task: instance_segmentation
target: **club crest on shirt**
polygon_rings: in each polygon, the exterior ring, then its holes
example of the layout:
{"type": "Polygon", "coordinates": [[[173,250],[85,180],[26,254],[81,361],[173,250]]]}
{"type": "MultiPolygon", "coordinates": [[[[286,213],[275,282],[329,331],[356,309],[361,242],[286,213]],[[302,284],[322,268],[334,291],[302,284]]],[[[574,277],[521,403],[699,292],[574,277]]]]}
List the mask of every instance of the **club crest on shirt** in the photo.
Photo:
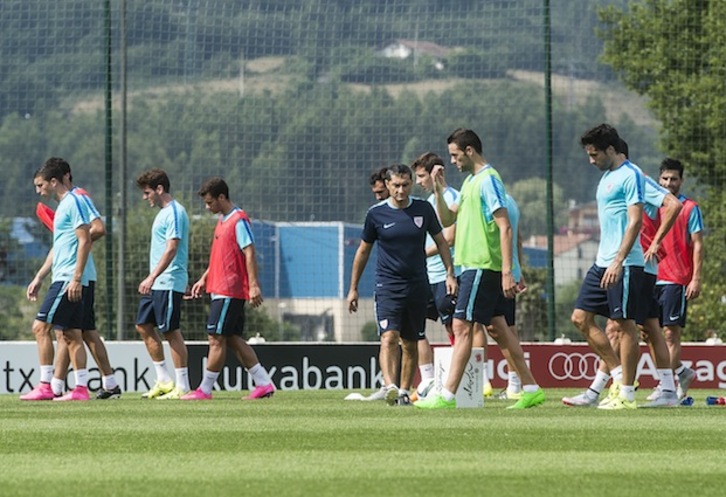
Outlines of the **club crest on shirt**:
{"type": "Polygon", "coordinates": [[[379,324],[381,329],[384,330],[386,329],[388,324],[388,320],[386,319],[384,319],[379,322],[379,324]]]}
{"type": "Polygon", "coordinates": [[[413,219],[415,225],[419,228],[421,228],[423,225],[423,216],[414,216],[413,219]]]}

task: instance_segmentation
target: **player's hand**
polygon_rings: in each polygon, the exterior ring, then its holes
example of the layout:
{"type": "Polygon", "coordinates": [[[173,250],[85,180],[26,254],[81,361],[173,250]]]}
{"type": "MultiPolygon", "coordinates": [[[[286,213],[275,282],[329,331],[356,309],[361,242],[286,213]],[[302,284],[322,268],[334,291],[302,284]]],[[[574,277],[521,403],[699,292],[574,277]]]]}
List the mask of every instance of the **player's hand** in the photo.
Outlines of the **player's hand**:
{"type": "Polygon", "coordinates": [[[506,298],[514,298],[517,292],[517,285],[511,272],[504,273],[503,271],[502,276],[502,287],[503,293],[506,298]]]}
{"type": "Polygon", "coordinates": [[[155,279],[150,275],[139,284],[138,290],[138,294],[139,293],[143,295],[147,295],[151,294],[151,290],[155,279]]]}
{"type": "Polygon", "coordinates": [[[699,297],[701,292],[701,284],[700,280],[693,279],[687,286],[686,289],[686,299],[691,300],[695,299],[699,297]]]}
{"type": "Polygon", "coordinates": [[[37,279],[39,278],[34,278],[28,286],[26,290],[26,296],[29,301],[36,301],[40,288],[42,284],[42,280],[37,279]]]}
{"type": "Polygon", "coordinates": [[[617,262],[613,262],[606,270],[604,273],[600,283],[601,288],[609,288],[615,285],[621,279],[623,270],[622,264],[617,262]]]}
{"type": "Polygon", "coordinates": [[[644,253],[644,258],[645,262],[651,262],[651,260],[654,262],[658,262],[658,256],[657,254],[659,249],[659,245],[653,242],[644,253]]]}
{"type": "Polygon", "coordinates": [[[76,280],[70,282],[66,289],[66,293],[69,301],[72,302],[80,302],[82,298],[82,284],[76,280]]]}
{"type": "Polygon", "coordinates": [[[200,279],[192,286],[190,294],[193,299],[201,298],[204,295],[206,286],[206,281],[200,279]]]}
{"type": "Polygon", "coordinates": [[[450,295],[457,295],[458,293],[458,282],[456,277],[454,276],[447,275],[446,284],[447,294],[450,295]]]}
{"type": "Polygon", "coordinates": [[[357,290],[350,290],[347,299],[349,313],[353,313],[357,312],[358,308],[358,299],[359,295],[357,290]]]}
{"type": "Polygon", "coordinates": [[[249,301],[253,308],[257,308],[262,304],[263,300],[261,293],[260,287],[256,285],[251,285],[249,289],[249,301]]]}
{"type": "Polygon", "coordinates": [[[442,192],[445,181],[444,174],[444,167],[441,165],[436,165],[432,167],[431,175],[433,182],[434,190],[438,193],[442,192]]]}
{"type": "Polygon", "coordinates": [[[525,280],[524,275],[520,275],[520,280],[517,284],[517,294],[520,294],[526,291],[528,287],[527,286],[525,280]]]}

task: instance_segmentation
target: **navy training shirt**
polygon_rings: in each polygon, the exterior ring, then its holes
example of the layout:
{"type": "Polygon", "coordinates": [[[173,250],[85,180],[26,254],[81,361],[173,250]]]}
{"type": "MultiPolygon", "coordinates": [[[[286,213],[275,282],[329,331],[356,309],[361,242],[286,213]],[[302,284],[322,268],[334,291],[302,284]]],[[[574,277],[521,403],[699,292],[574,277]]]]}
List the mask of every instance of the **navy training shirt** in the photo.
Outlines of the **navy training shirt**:
{"type": "Polygon", "coordinates": [[[425,246],[427,233],[433,236],[443,231],[432,205],[423,199],[411,198],[407,208],[399,209],[392,206],[389,199],[370,207],[367,213],[361,237],[363,241],[370,243],[379,242],[376,269],[376,290],[387,288],[391,289],[400,288],[401,283],[428,281],[427,276],[425,246]]]}

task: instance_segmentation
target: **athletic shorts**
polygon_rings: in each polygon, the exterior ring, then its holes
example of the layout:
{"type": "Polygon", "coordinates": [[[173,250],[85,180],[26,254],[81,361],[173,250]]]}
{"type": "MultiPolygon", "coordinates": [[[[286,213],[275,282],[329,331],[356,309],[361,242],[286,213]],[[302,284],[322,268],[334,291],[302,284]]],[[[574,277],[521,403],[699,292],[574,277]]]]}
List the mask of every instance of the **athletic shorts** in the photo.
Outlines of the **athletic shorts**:
{"type": "Polygon", "coordinates": [[[43,322],[53,324],[55,328],[63,330],[68,329],[81,329],[83,321],[84,311],[84,305],[83,298],[78,302],[69,302],[66,292],[69,282],[65,281],[57,281],[52,283],[40,308],[36,315],[36,319],[43,322]]]}
{"type": "Polygon", "coordinates": [[[451,323],[453,319],[453,314],[456,298],[448,295],[445,281],[437,283],[430,284],[430,297],[427,305],[426,318],[435,321],[441,319],[442,324],[447,325],[451,323]]]}
{"type": "Polygon", "coordinates": [[[82,297],[84,306],[82,326],[81,328],[83,331],[96,330],[96,324],[94,307],[95,305],[95,281],[90,281],[87,286],[84,286],[82,292],[82,297]]]}
{"type": "Polygon", "coordinates": [[[143,295],[139,303],[136,324],[138,325],[151,324],[157,327],[160,333],[164,333],[180,329],[180,307],[183,293],[170,290],[152,290],[150,295],[143,295]]]}
{"type": "Polygon", "coordinates": [[[503,315],[504,309],[506,304],[504,295],[502,291],[502,272],[483,269],[468,269],[461,274],[456,308],[454,312],[454,318],[479,323],[485,326],[489,325],[493,316],[503,315]]]}
{"type": "Polygon", "coordinates": [[[398,331],[403,339],[414,341],[425,339],[425,326],[427,305],[430,291],[428,281],[410,283],[404,292],[386,292],[376,291],[374,296],[376,321],[378,326],[379,335],[391,330],[398,331]]]}
{"type": "Polygon", "coordinates": [[[611,287],[606,289],[599,286],[606,269],[593,265],[589,270],[584,280],[575,304],[575,308],[601,315],[611,319],[630,319],[635,320],[638,316],[638,298],[641,294],[644,270],[642,266],[624,266],[623,274],[619,281],[611,287]]]}
{"type": "Polygon", "coordinates": [[[660,319],[661,316],[660,305],[657,298],[655,284],[657,276],[648,272],[644,272],[642,285],[640,295],[638,302],[638,312],[636,316],[636,324],[640,325],[644,325],[646,320],[651,319],[660,319]]]}
{"type": "Polygon", "coordinates": [[[245,320],[245,301],[240,299],[230,298],[216,298],[211,301],[209,316],[206,329],[208,334],[228,336],[237,335],[242,336],[244,330],[245,320]]]}
{"type": "Polygon", "coordinates": [[[506,321],[507,325],[511,327],[516,325],[515,315],[516,307],[516,298],[505,298],[500,302],[500,306],[495,309],[494,316],[503,315],[506,321]]]}
{"type": "Polygon", "coordinates": [[[686,286],[675,284],[656,285],[656,291],[658,300],[661,307],[661,326],[676,326],[685,327],[687,311],[686,286]]]}

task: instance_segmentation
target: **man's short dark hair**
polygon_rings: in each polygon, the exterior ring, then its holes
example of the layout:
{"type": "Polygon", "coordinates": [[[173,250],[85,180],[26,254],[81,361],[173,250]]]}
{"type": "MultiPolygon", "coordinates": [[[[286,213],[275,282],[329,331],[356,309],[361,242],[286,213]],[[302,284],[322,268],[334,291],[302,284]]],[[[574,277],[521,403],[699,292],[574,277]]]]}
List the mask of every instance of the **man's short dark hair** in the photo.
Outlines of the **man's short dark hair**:
{"type": "Polygon", "coordinates": [[[170,193],[170,182],[168,176],[164,170],[156,168],[144,172],[138,177],[136,183],[141,190],[147,187],[155,189],[159,186],[163,187],[165,193],[170,193]]]}
{"type": "Polygon", "coordinates": [[[421,167],[425,169],[427,173],[431,173],[434,166],[439,165],[443,166],[444,162],[441,157],[436,154],[432,152],[426,152],[415,159],[411,166],[412,170],[416,171],[417,169],[421,167]]]}
{"type": "Polygon", "coordinates": [[[671,158],[665,158],[661,163],[659,172],[662,173],[667,170],[671,170],[679,172],[679,177],[683,178],[684,171],[684,167],[681,161],[677,159],[671,158]]]}
{"type": "Polygon", "coordinates": [[[369,180],[369,185],[374,186],[378,182],[385,182],[386,177],[386,173],[388,166],[380,168],[371,173],[369,180]]]}
{"type": "Polygon", "coordinates": [[[611,145],[617,152],[621,139],[616,129],[608,124],[603,123],[585,132],[580,138],[580,142],[583,147],[590,145],[596,149],[601,151],[605,151],[611,145]]]}
{"type": "Polygon", "coordinates": [[[447,144],[455,143],[462,152],[469,146],[473,148],[478,154],[482,154],[483,149],[481,140],[473,130],[462,128],[457,128],[447,139],[447,144]]]}
{"type": "Polygon", "coordinates": [[[208,194],[211,194],[213,198],[219,198],[220,195],[224,195],[229,200],[229,188],[226,182],[222,178],[218,177],[214,177],[207,180],[199,189],[198,194],[200,197],[204,197],[208,194]]]}

